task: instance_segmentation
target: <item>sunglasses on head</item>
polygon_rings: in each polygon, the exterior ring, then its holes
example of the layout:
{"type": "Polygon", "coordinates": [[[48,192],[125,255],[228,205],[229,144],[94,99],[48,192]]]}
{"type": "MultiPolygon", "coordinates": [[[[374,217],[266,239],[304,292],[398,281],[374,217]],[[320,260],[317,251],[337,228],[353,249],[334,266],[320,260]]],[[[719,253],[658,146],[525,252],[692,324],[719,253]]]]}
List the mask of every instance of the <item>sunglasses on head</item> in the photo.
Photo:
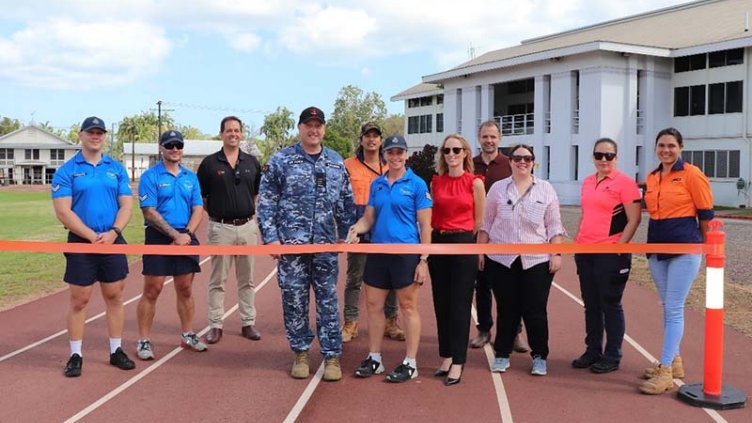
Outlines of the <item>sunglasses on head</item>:
{"type": "Polygon", "coordinates": [[[616,155],[616,153],[606,152],[595,152],[594,151],[593,156],[596,160],[603,160],[604,158],[608,161],[611,161],[615,159],[616,155]]]}
{"type": "Polygon", "coordinates": [[[447,155],[448,154],[451,152],[455,154],[456,155],[460,154],[464,149],[461,147],[454,147],[448,148],[450,147],[446,147],[442,149],[443,154],[447,155]]]}
{"type": "Polygon", "coordinates": [[[184,144],[179,142],[171,142],[163,144],[163,147],[167,150],[172,150],[176,148],[179,150],[181,150],[184,148],[184,144]]]}
{"type": "Polygon", "coordinates": [[[512,161],[518,163],[522,161],[526,163],[530,163],[534,161],[534,156],[532,155],[512,155],[511,158],[512,161]]]}

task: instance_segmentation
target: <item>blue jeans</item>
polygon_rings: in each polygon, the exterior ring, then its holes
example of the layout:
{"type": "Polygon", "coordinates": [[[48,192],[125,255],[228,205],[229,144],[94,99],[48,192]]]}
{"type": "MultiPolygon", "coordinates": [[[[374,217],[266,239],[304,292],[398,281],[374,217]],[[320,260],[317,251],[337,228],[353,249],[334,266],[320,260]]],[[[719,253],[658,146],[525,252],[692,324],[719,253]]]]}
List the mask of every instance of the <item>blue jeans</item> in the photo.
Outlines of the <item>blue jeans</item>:
{"type": "Polygon", "coordinates": [[[679,354],[679,347],[684,331],[684,305],[690,289],[699,269],[701,261],[701,255],[685,254],[664,260],[658,260],[656,255],[652,255],[649,259],[649,268],[653,278],[663,306],[664,330],[664,340],[660,360],[661,365],[670,365],[674,357],[679,354]]]}

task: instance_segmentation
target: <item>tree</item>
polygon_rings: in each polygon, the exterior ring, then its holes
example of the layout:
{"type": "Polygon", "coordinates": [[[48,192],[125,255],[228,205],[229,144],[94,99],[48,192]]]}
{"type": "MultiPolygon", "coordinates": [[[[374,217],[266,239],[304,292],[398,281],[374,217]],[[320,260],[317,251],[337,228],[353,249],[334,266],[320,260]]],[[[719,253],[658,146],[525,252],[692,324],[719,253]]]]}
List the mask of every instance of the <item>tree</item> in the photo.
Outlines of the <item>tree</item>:
{"type": "Polygon", "coordinates": [[[324,145],[340,154],[344,158],[349,157],[352,153],[352,143],[350,139],[346,138],[335,131],[331,131],[327,128],[323,141],[324,145]]]}
{"type": "Polygon", "coordinates": [[[7,117],[3,117],[0,121],[0,137],[21,128],[21,122],[17,119],[11,119],[7,117]]]}
{"type": "MultiPolygon", "coordinates": [[[[123,142],[130,142],[157,143],[159,138],[159,119],[155,111],[149,111],[136,115],[124,117],[118,126],[116,137],[116,141],[111,145],[110,154],[119,159],[122,149],[123,142]]],[[[162,114],[162,130],[177,128],[174,120],[167,114],[162,114]]]]}
{"type": "Polygon", "coordinates": [[[293,117],[293,113],[285,107],[280,106],[272,113],[265,115],[263,124],[259,131],[265,136],[265,142],[257,144],[261,152],[260,162],[264,163],[276,152],[291,142],[290,131],[295,127],[295,121],[293,117]]]}
{"type": "Polygon", "coordinates": [[[404,135],[405,122],[404,115],[400,114],[395,114],[387,117],[383,124],[382,130],[385,137],[389,135],[397,134],[398,135],[404,135]]]}
{"type": "Polygon", "coordinates": [[[334,104],[334,110],[327,122],[327,135],[332,131],[332,136],[336,135],[349,141],[350,147],[348,151],[348,155],[353,150],[353,146],[356,144],[360,134],[360,128],[363,123],[370,121],[376,122],[377,124],[382,125],[386,119],[387,112],[385,104],[381,97],[378,93],[372,92],[365,93],[362,89],[352,85],[347,85],[340,89],[338,96],[334,104]]]}
{"type": "Polygon", "coordinates": [[[200,140],[208,140],[212,139],[212,136],[204,133],[199,129],[189,125],[177,125],[176,129],[182,133],[185,139],[200,140]]]}
{"type": "Polygon", "coordinates": [[[413,153],[406,161],[406,165],[412,169],[415,174],[419,176],[430,186],[433,175],[435,175],[436,154],[438,150],[438,147],[430,144],[426,144],[422,151],[413,153]]]}

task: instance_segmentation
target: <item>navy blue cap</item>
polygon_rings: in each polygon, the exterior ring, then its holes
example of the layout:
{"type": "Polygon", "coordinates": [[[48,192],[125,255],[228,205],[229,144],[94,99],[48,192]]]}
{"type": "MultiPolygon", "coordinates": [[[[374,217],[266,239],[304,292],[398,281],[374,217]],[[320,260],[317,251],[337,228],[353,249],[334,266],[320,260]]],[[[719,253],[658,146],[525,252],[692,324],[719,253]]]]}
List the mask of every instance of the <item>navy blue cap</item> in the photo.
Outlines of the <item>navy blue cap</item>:
{"type": "Polygon", "coordinates": [[[298,124],[303,124],[313,119],[319,120],[322,124],[326,123],[325,119],[325,115],[323,111],[316,107],[308,107],[302,111],[300,115],[298,124]]]}
{"type": "Polygon", "coordinates": [[[95,116],[91,116],[86,118],[81,125],[81,131],[88,131],[94,129],[99,129],[103,131],[103,132],[107,132],[105,122],[101,119],[95,116]]]}
{"type": "Polygon", "coordinates": [[[168,130],[163,133],[160,138],[160,145],[163,145],[172,141],[177,141],[184,144],[183,135],[179,131],[173,130],[168,130]]]}
{"type": "Polygon", "coordinates": [[[406,141],[402,136],[398,135],[391,135],[384,141],[383,146],[383,150],[386,151],[393,148],[400,148],[407,151],[407,145],[406,141]]]}

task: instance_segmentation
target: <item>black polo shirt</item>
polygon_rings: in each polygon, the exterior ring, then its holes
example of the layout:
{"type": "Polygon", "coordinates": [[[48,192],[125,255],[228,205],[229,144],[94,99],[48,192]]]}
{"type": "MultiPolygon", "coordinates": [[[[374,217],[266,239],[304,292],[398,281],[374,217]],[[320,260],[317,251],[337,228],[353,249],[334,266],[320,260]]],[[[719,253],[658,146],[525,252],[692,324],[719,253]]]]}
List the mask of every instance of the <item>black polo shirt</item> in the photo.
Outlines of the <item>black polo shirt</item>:
{"type": "Polygon", "coordinates": [[[203,198],[205,202],[205,207],[210,217],[216,219],[239,219],[252,217],[255,213],[254,197],[258,192],[261,174],[259,161],[253,156],[240,151],[238,161],[234,170],[228,161],[223,150],[203,158],[197,172],[203,198]]]}

